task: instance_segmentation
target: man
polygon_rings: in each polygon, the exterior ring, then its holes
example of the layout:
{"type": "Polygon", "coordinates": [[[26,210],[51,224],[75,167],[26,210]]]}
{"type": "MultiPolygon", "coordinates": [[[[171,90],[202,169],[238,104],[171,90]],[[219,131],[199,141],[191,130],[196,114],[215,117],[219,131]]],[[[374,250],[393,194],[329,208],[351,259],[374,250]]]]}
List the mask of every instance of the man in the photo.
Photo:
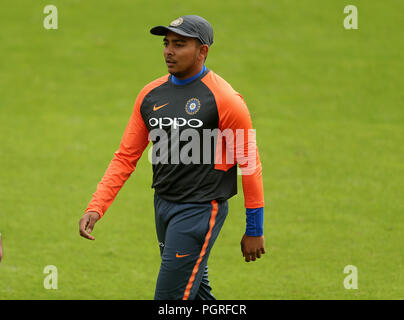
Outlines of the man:
{"type": "Polygon", "coordinates": [[[79,223],[80,235],[91,240],[96,239],[91,234],[95,224],[104,214],[125,182],[135,169],[137,162],[151,139],[153,143],[153,187],[155,191],[154,203],[156,228],[162,261],[155,292],[155,299],[214,299],[208,279],[207,259],[228,212],[228,199],[237,193],[237,163],[241,170],[247,217],[247,229],[241,241],[241,250],[246,262],[257,260],[265,251],[263,232],[263,211],[264,203],[261,166],[255,140],[251,135],[252,125],[247,107],[242,97],[224,80],[203,65],[213,42],[213,31],[209,22],[199,16],[187,15],[174,20],[169,26],[157,26],[150,30],[151,34],[164,36],[164,56],[169,73],[145,86],[137,97],[132,115],[123,136],[121,143],[79,223]]]}

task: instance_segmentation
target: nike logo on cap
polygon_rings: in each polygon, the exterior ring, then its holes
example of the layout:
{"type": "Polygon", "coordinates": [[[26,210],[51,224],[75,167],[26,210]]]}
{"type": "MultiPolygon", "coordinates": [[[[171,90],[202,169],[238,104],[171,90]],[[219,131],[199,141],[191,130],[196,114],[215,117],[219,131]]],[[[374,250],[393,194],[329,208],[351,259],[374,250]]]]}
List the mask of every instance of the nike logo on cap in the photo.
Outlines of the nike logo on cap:
{"type": "Polygon", "coordinates": [[[158,106],[156,106],[156,103],[153,107],[153,111],[156,111],[160,109],[169,104],[170,103],[168,103],[158,106]]]}

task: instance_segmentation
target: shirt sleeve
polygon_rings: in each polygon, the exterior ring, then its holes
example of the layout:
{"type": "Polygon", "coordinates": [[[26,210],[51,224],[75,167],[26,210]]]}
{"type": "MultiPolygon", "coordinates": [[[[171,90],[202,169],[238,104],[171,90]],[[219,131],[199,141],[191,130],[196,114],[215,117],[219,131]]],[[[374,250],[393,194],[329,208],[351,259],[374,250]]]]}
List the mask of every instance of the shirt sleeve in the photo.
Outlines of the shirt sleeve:
{"type": "Polygon", "coordinates": [[[245,207],[251,209],[264,207],[264,196],[262,176],[262,168],[255,137],[255,130],[253,130],[250,114],[246,104],[242,96],[231,87],[224,79],[211,71],[202,80],[211,91],[214,96],[216,102],[219,118],[219,131],[227,137],[228,136],[226,130],[231,132],[230,146],[226,138],[225,152],[221,146],[221,152],[216,152],[223,156],[220,164],[215,164],[216,169],[227,171],[234,166],[228,159],[227,151],[232,148],[232,157],[239,166],[242,173],[242,182],[245,207]],[[226,163],[222,160],[226,159],[226,163]]]}
{"type": "Polygon", "coordinates": [[[255,133],[253,129],[250,114],[245,101],[239,93],[235,92],[231,94],[226,94],[226,98],[221,103],[219,114],[219,128],[222,132],[227,129],[231,129],[234,137],[234,149],[235,160],[241,169],[245,208],[259,208],[264,207],[264,196],[262,176],[262,167],[256,142],[255,133]]]}
{"type": "Polygon", "coordinates": [[[143,95],[139,95],[136,100],[133,111],[123,135],[119,148],[115,153],[103,177],[97,186],[96,190],[91,199],[85,212],[93,211],[98,212],[101,218],[112,203],[119,191],[135,169],[137,163],[148,144],[148,132],[140,112],[140,107],[143,100],[143,95]]]}

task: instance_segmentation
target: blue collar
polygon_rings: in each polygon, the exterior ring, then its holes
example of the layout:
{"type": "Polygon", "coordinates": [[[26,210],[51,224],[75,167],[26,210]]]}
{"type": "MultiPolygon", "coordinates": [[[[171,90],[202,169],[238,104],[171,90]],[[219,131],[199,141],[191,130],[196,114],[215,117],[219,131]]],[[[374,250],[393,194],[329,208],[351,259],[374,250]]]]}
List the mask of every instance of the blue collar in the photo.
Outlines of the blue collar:
{"type": "Polygon", "coordinates": [[[194,80],[200,76],[204,73],[206,69],[205,65],[203,65],[203,67],[201,71],[197,74],[189,78],[182,80],[181,80],[177,78],[173,75],[171,76],[171,80],[173,84],[178,85],[184,85],[189,83],[194,80]]]}

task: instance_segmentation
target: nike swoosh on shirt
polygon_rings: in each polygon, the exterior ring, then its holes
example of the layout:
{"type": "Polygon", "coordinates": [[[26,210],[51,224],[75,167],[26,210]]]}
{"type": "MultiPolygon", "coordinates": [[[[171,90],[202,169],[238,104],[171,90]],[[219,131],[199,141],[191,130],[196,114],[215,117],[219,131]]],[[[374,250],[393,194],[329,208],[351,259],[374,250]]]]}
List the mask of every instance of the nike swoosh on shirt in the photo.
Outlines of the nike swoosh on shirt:
{"type": "Polygon", "coordinates": [[[156,107],[156,103],[153,107],[153,111],[156,111],[160,109],[169,104],[170,103],[167,103],[156,107]]]}
{"type": "Polygon", "coordinates": [[[177,253],[176,254],[176,258],[181,258],[191,255],[189,254],[181,255],[177,253]]]}

